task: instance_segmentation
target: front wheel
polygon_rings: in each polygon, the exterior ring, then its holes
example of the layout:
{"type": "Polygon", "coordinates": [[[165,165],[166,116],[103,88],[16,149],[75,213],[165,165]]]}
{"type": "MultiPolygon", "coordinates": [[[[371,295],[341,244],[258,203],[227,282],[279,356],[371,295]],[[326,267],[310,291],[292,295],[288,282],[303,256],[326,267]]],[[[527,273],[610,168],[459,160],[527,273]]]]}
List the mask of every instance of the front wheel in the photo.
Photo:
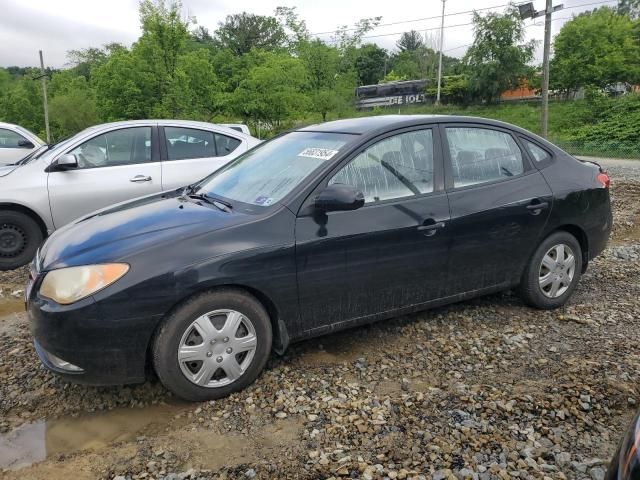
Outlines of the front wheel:
{"type": "Polygon", "coordinates": [[[43,239],[43,234],[40,228],[34,219],[24,213],[8,210],[10,211],[0,211],[0,271],[14,269],[26,264],[32,260],[39,246],[43,239]]]}
{"type": "Polygon", "coordinates": [[[564,305],[575,289],[581,276],[582,254],[580,245],[574,236],[563,230],[552,234],[541,243],[533,255],[523,275],[520,287],[520,293],[525,303],[540,309],[553,309],[564,305]]]}
{"type": "Polygon", "coordinates": [[[226,289],[195,295],[180,306],[162,322],[153,342],[153,363],[157,374],[163,384],[177,396],[190,401],[203,401],[221,398],[244,388],[253,382],[264,368],[271,350],[272,334],[270,319],[264,307],[254,297],[237,290],[226,289]]]}

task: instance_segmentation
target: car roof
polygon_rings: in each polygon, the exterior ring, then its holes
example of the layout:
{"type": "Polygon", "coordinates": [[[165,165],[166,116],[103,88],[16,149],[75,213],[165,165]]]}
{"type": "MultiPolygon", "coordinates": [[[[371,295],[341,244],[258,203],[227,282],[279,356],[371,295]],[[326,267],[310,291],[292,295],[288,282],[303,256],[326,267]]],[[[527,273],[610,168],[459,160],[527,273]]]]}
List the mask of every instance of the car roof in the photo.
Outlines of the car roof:
{"type": "Polygon", "coordinates": [[[491,125],[501,127],[505,127],[522,132],[526,132],[523,129],[507,123],[480,117],[452,115],[381,115],[377,116],[372,116],[338,120],[312,125],[299,129],[299,131],[308,131],[323,132],[355,134],[359,135],[392,129],[432,123],[455,122],[491,125]]]}
{"type": "Polygon", "coordinates": [[[186,120],[158,119],[145,119],[141,120],[130,120],[105,123],[92,126],[85,129],[85,132],[122,127],[127,127],[140,125],[143,126],[151,124],[155,124],[163,126],[177,126],[208,129],[214,126],[222,132],[227,132],[236,136],[240,136],[244,138],[251,138],[250,136],[240,131],[218,124],[198,121],[186,120]]]}

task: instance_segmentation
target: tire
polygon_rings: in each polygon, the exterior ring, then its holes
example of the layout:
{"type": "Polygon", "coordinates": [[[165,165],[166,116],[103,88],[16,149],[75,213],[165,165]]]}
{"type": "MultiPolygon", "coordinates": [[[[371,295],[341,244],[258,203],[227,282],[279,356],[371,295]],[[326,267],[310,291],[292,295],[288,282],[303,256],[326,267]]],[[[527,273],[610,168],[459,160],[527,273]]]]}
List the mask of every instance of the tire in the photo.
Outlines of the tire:
{"type": "Polygon", "coordinates": [[[0,211],[0,271],[15,269],[28,263],[34,258],[37,249],[43,240],[43,234],[37,222],[31,217],[21,212],[9,210],[0,211]]]}
{"type": "Polygon", "coordinates": [[[160,324],[152,344],[152,359],[154,368],[162,384],[180,398],[190,401],[204,401],[218,399],[245,388],[255,380],[264,368],[270,354],[272,341],[272,328],[268,313],[259,301],[247,293],[232,289],[222,289],[194,295],[171,312],[160,324]],[[251,343],[255,343],[253,350],[249,350],[251,343]]]}
{"type": "Polygon", "coordinates": [[[526,304],[541,309],[554,309],[564,305],[571,295],[579,282],[582,270],[582,253],[580,245],[576,238],[568,232],[559,231],[550,235],[542,241],[531,258],[523,274],[519,290],[520,295],[526,304]],[[573,256],[573,269],[571,272],[569,255],[573,256]],[[560,255],[564,257],[558,265],[560,255]],[[556,248],[560,246],[564,246],[561,251],[556,248]]]}

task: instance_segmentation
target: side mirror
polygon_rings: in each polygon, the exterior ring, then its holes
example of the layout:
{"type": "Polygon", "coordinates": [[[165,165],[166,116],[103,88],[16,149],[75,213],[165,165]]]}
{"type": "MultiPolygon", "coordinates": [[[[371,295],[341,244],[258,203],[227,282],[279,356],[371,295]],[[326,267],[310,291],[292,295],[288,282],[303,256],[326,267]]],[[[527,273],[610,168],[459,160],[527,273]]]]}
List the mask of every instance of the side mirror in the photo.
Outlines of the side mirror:
{"type": "Polygon", "coordinates": [[[35,144],[30,141],[26,139],[21,139],[23,140],[19,140],[17,145],[21,148],[31,149],[35,148],[35,144]]]}
{"type": "Polygon", "coordinates": [[[364,205],[364,194],[352,186],[343,184],[331,184],[315,198],[315,207],[323,212],[356,210],[364,205]]]}
{"type": "Polygon", "coordinates": [[[74,169],[78,167],[77,159],[75,154],[65,154],[60,157],[51,163],[45,170],[46,172],[63,171],[74,169]]]}

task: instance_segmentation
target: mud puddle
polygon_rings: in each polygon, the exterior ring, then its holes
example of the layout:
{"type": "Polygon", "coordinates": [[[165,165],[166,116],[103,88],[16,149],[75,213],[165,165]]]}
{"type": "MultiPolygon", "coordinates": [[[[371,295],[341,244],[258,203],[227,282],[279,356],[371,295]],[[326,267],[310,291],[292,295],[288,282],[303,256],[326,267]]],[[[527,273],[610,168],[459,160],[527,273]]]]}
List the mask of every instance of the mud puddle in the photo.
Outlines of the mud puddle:
{"type": "Polygon", "coordinates": [[[18,470],[59,454],[68,454],[85,450],[100,450],[114,443],[132,441],[138,436],[159,434],[164,431],[171,422],[179,422],[179,416],[188,409],[188,404],[176,403],[172,405],[165,404],[143,408],[119,409],[104,413],[94,414],[76,418],[66,418],[50,420],[43,420],[23,425],[8,433],[0,436],[0,470],[18,470]]]}
{"type": "Polygon", "coordinates": [[[22,298],[4,297],[5,298],[0,297],[0,319],[14,314],[24,312],[25,310],[25,304],[22,298]]]}

